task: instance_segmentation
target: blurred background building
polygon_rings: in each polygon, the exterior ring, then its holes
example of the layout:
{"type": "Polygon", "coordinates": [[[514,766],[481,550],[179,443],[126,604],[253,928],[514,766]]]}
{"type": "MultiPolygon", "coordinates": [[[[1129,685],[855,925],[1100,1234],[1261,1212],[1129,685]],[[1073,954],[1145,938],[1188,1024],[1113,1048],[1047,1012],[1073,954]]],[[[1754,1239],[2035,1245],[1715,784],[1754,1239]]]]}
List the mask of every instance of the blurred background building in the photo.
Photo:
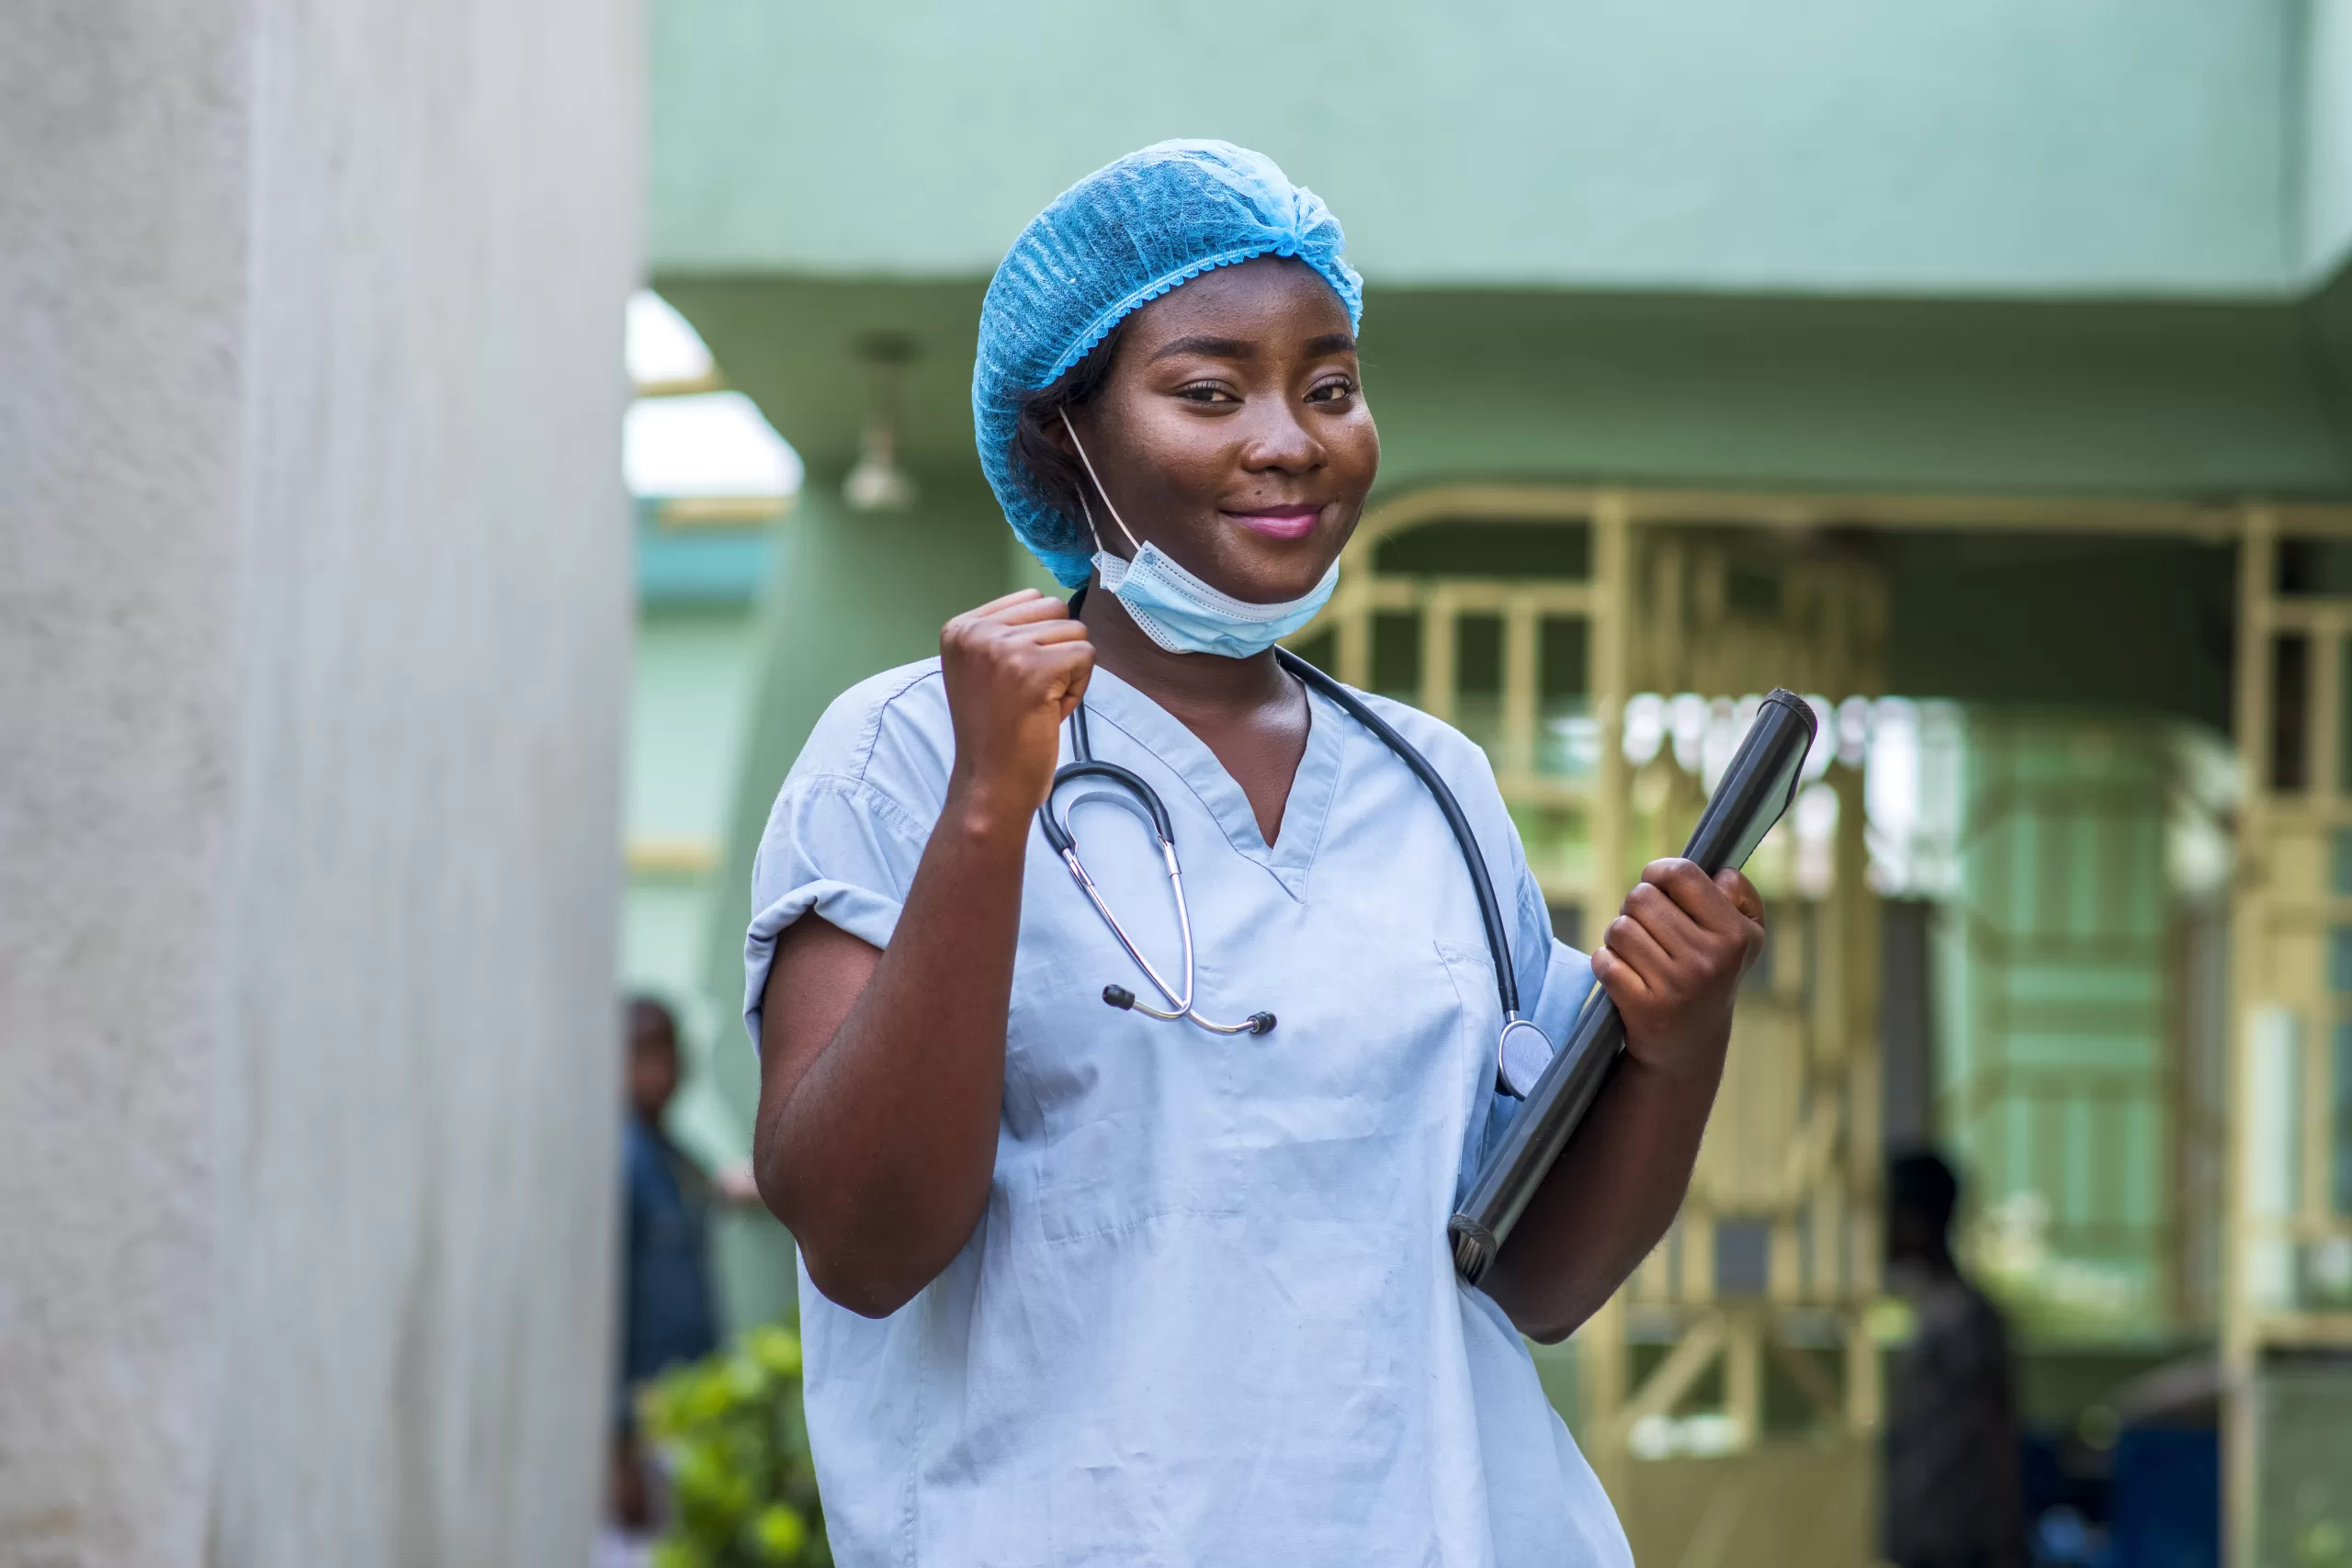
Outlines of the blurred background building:
{"type": "MultiPolygon", "coordinates": [[[[2192,1562],[2216,1551],[2224,1469],[2236,1562],[2323,1562],[2352,1507],[2352,812],[2346,636],[2352,623],[2352,452],[2341,393],[2352,347],[2352,13],[2335,2],[1925,6],[1265,9],[1240,20],[1077,6],[831,8],[662,0],[651,11],[651,282],[808,468],[790,509],[640,502],[641,629],[628,962],[710,1031],[696,1129],[718,1157],[745,1146],[752,1076],[735,1023],[748,861],[775,785],[823,704],[868,671],[930,653],[949,614],[1039,575],[998,518],[974,461],[967,388],[981,289],[1019,225],[1078,175],[1162,136],[1218,135],[1268,151],[1341,213],[1368,289],[1363,349],[1385,449],[1382,482],[1329,611],[1296,642],[1345,677],[1448,716],[1489,749],[1566,935],[1594,931],[1641,859],[1677,848],[1756,691],[1781,683],[1818,696],[1828,722],[1800,809],[1758,858],[1776,918],[1691,1199],[1673,1235],[1601,1318],[1541,1364],[1619,1502],[1644,1562],[1865,1562],[1885,1353],[1904,1331],[1879,1279],[1879,1168],[1887,1149],[1935,1143],[1968,1178],[1967,1256],[2018,1335],[2028,1490],[2044,1560],[2192,1562]],[[744,563],[729,608],[681,597],[687,554],[744,563]],[[706,808],[685,838],[656,816],[690,773],[706,808]]],[[[729,1266],[736,1311],[785,1311],[784,1273],[744,1235],[729,1266]]]]}
{"type": "MultiPolygon", "coordinates": [[[[1538,1362],[1651,1563],[1867,1562],[1887,1354],[1906,1331],[1878,1269],[1883,1156],[1933,1142],[1967,1177],[1966,1260],[2013,1317],[2041,1560],[2288,1567],[2352,1553],[2352,0],[1840,0],[1148,11],[1053,1],[831,7],[756,0],[34,7],[0,27],[0,1563],[577,1563],[587,1550],[608,1368],[617,987],[661,994],[684,1023],[690,1070],[672,1131],[709,1168],[746,1153],[755,1071],[738,1022],[749,861],[775,787],[824,703],[867,672],[931,653],[945,617],[1040,574],[1001,522],[973,457],[967,381],[981,289],[1021,223],[1078,175],[1155,139],[1213,134],[1266,150],[1342,215],[1369,288],[1363,345],[1386,461],[1337,598],[1298,644],[1345,677],[1452,717],[1491,754],[1565,935],[1589,942],[1641,859],[1677,847],[1755,692],[1781,683],[1817,697],[1827,723],[1799,807],[1755,866],[1775,915],[1690,1203],[1667,1243],[1594,1324],[1538,1362]]],[[[721,1306],[737,1328],[791,1313],[789,1242],[742,1215],[721,1222],[721,1306]]]]}

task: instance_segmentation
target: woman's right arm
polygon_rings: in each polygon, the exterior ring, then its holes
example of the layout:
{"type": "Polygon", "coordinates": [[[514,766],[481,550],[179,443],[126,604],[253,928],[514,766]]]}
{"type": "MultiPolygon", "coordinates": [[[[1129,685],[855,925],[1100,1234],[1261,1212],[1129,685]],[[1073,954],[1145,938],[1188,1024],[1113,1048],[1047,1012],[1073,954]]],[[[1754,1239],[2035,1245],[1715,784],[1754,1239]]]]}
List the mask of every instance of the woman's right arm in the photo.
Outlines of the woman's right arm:
{"type": "Polygon", "coordinates": [[[944,803],[886,950],[811,917],[797,920],[780,935],[763,995],[760,1102],[754,1138],[754,1170],[764,1202],[792,1232],[812,1280],[830,1300],[867,1316],[883,1317],[906,1303],[952,1261],[981,1218],[993,1169],[1002,1095],[1008,1007],[1031,816],[1047,797],[1058,756],[1058,727],[1082,696],[1092,665],[1092,647],[1060,602],[1025,590],[959,616],[942,631],[942,663],[955,735],[955,759],[944,803]]]}

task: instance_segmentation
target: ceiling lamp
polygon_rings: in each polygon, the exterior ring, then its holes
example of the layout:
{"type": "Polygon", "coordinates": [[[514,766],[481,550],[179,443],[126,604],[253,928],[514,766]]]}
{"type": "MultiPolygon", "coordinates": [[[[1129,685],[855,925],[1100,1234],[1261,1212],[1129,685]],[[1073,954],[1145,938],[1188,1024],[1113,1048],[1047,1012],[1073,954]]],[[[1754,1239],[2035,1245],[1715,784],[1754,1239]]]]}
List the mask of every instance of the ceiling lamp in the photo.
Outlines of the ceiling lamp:
{"type": "Polygon", "coordinates": [[[884,333],[866,337],[858,345],[859,355],[868,366],[870,392],[868,416],[862,434],[859,457],[843,482],[843,498],[853,510],[867,513],[906,511],[914,505],[919,492],[913,478],[896,464],[896,439],[904,372],[915,355],[912,341],[900,334],[884,333]]]}

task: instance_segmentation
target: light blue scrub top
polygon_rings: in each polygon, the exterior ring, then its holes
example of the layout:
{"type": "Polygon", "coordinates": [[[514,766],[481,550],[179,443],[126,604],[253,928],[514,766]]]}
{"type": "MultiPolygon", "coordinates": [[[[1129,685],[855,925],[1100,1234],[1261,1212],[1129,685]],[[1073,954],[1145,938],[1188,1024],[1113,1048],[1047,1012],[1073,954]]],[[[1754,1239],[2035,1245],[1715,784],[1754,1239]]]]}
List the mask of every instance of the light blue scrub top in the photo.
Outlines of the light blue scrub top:
{"type": "MultiPolygon", "coordinates": [[[[1087,694],[1093,752],[1150,781],[1171,815],[1198,945],[1199,1009],[1226,1022],[1272,1010],[1272,1034],[1229,1038],[1106,1007],[1106,982],[1152,994],[1038,831],[1032,829],[1011,1002],[1001,1129],[985,1217],[946,1271],[888,1319],[868,1320],[831,1303],[800,1275],[808,1418],[832,1547],[842,1564],[1631,1564],[1611,1506],[1543,1393],[1524,1342],[1487,1296],[1456,1280],[1443,1229],[1504,1104],[1492,1091],[1499,1008],[1476,905],[1454,840],[1425,789],[1378,739],[1320,696],[1275,845],[1265,844],[1244,794],[1191,731],[1134,687],[1098,669],[1087,694]]],[[[753,1040],[776,934],[810,911],[879,947],[888,942],[949,779],[953,729],[935,659],[864,682],[831,705],[784,783],[755,863],[745,1008],[753,1040]]],[[[1523,1004],[1557,1042],[1591,985],[1586,958],[1558,943],[1482,751],[1441,721],[1374,697],[1378,708],[1446,777],[1469,818],[1507,910],[1523,1004]]],[[[1134,815],[1089,801],[1072,816],[1081,858],[1138,942],[1173,978],[1179,953],[1172,904],[1156,846],[1134,815]]]]}

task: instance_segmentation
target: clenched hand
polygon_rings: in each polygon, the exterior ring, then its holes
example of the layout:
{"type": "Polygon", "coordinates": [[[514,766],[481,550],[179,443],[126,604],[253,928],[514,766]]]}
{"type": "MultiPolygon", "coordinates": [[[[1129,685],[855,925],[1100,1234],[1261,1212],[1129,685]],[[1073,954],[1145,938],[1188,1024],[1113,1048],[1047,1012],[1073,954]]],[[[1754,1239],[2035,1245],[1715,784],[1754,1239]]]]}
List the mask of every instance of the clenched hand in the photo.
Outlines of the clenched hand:
{"type": "Polygon", "coordinates": [[[941,636],[942,666],[956,746],[949,792],[968,814],[1026,834],[1026,818],[1046,801],[1058,758],[1058,728],[1084,695],[1095,653],[1083,626],[1057,600],[1025,589],[991,601],[948,622],[941,636]]]}

